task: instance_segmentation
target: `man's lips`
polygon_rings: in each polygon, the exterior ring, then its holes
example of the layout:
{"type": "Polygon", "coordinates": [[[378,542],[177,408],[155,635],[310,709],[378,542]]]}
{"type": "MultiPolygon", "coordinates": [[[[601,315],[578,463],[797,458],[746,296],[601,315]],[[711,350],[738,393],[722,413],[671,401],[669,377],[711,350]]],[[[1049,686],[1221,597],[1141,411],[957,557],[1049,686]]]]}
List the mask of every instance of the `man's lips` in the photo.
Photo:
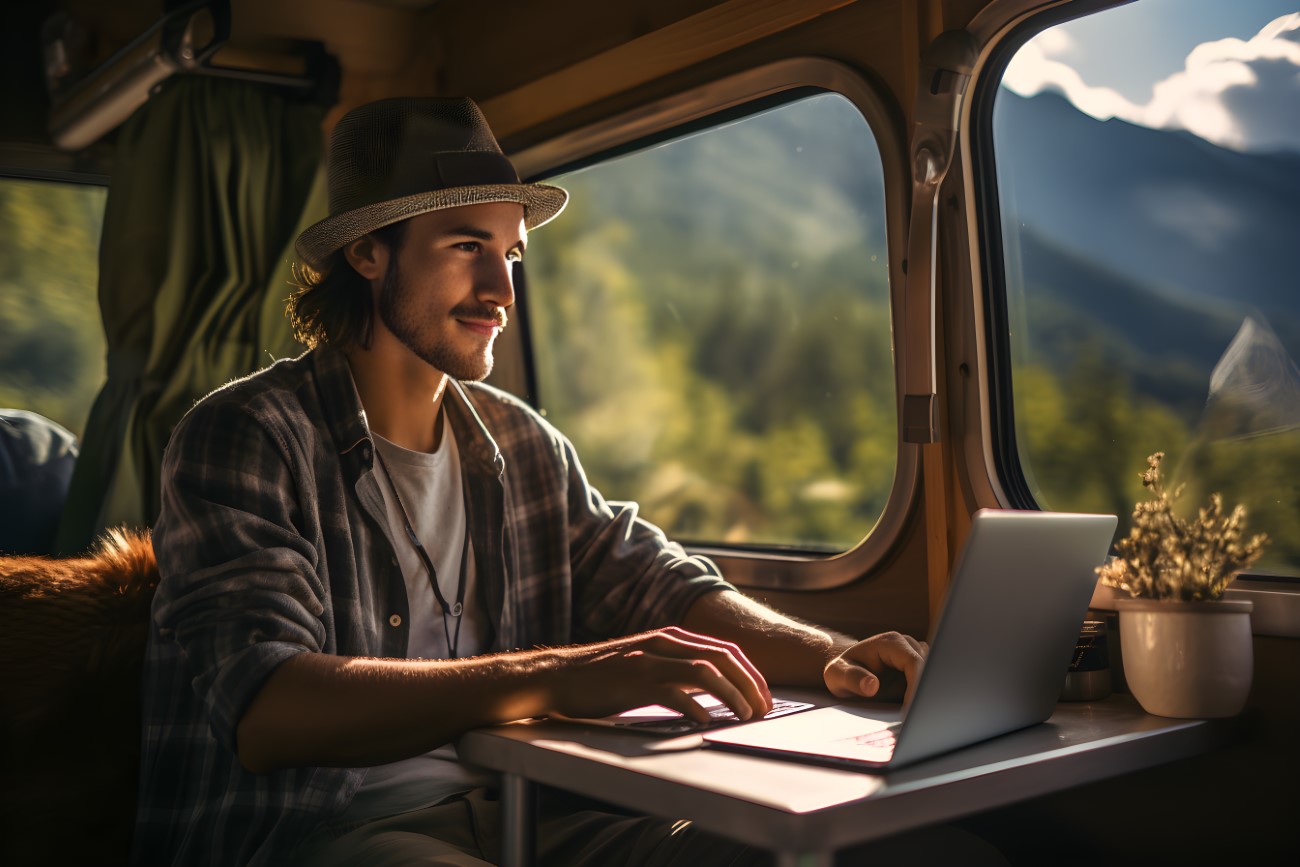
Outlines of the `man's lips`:
{"type": "Polygon", "coordinates": [[[484,307],[466,304],[453,308],[450,312],[451,317],[467,329],[483,336],[492,336],[505,328],[508,320],[506,312],[502,308],[484,307]]]}
{"type": "Polygon", "coordinates": [[[502,323],[496,320],[480,320],[458,319],[457,321],[466,328],[477,333],[487,336],[493,335],[502,327],[502,323]]]}

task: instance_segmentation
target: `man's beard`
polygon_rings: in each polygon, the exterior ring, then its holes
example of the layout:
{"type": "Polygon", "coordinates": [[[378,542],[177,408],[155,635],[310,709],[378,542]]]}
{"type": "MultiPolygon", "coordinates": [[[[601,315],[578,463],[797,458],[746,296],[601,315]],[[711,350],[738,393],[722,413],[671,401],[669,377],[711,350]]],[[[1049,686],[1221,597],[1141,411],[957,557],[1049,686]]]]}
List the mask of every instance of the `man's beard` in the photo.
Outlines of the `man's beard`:
{"type": "MultiPolygon", "coordinates": [[[[489,375],[493,366],[492,343],[488,343],[486,350],[481,354],[458,353],[449,345],[431,340],[421,335],[416,314],[416,303],[409,289],[401,279],[396,256],[390,258],[382,286],[379,313],[382,322],[399,341],[429,365],[455,379],[465,381],[480,381],[489,375]]],[[[449,320],[458,318],[481,321],[496,321],[503,330],[506,324],[506,313],[498,308],[465,303],[454,307],[449,313],[449,320]]]]}

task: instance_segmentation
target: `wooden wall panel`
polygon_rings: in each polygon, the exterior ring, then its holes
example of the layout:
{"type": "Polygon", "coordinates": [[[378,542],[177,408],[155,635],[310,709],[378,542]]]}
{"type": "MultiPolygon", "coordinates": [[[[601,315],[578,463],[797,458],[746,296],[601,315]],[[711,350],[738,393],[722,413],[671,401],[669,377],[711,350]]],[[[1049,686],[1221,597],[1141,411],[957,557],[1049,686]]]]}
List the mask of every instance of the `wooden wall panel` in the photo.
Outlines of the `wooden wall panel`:
{"type": "Polygon", "coordinates": [[[486,102],[483,107],[503,137],[518,133],[545,121],[688,68],[726,52],[789,29],[847,4],[852,0],[732,0],[594,56],[573,66],[521,85],[486,102]]]}
{"type": "Polygon", "coordinates": [[[717,6],[725,0],[655,0],[651,2],[607,2],[603,0],[546,0],[542,2],[520,2],[516,0],[474,0],[470,2],[443,0],[429,10],[421,27],[426,38],[443,42],[445,65],[437,74],[439,92],[470,95],[482,101],[571,66],[600,53],[623,45],[717,6]]]}

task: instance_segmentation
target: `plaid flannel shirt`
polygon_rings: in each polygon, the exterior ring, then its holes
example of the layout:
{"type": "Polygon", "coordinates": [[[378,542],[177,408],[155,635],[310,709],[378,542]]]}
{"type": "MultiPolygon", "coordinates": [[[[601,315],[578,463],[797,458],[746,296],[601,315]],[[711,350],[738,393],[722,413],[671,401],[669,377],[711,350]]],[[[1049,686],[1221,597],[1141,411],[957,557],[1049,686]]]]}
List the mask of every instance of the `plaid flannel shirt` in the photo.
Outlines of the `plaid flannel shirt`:
{"type": "MultiPolygon", "coordinates": [[[[239,765],[235,740],[238,721],[272,670],[296,653],[313,652],[351,656],[406,657],[408,602],[375,473],[373,443],[346,360],[340,353],[323,347],[225,386],[198,403],[176,427],[165,454],[162,473],[162,511],[153,533],[160,571],[143,681],[144,748],[133,864],[279,864],[316,824],[344,809],[364,777],[364,769],[306,767],[256,775],[239,765]]],[[[690,604],[707,592],[728,587],[710,561],[689,555],[636,515],[635,505],[610,505],[588,484],[569,441],[519,400],[485,385],[452,383],[443,400],[461,451],[470,534],[493,633],[492,651],[594,640],[680,622],[690,604]]]]}

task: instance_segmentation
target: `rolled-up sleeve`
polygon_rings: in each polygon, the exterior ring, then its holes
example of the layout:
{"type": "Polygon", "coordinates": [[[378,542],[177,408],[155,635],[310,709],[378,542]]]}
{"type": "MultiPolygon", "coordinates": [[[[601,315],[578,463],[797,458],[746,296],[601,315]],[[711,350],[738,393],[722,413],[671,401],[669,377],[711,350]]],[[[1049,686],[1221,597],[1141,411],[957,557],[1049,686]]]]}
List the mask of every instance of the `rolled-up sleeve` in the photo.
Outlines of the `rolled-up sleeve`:
{"type": "Polygon", "coordinates": [[[704,594],[733,587],[723,579],[716,565],[706,557],[689,555],[682,546],[667,539],[661,529],[639,517],[636,503],[609,503],[587,480],[572,444],[560,436],[567,477],[569,538],[575,597],[575,625],[582,639],[623,635],[681,623],[691,605],[704,594]]]}
{"type": "Polygon", "coordinates": [[[297,653],[322,651],[327,637],[322,616],[328,603],[325,585],[318,573],[319,553],[308,540],[315,535],[298,508],[301,473],[293,472],[293,461],[303,461],[285,437],[263,426],[239,405],[218,400],[202,403],[178,425],[165,454],[162,470],[162,512],[153,533],[161,577],[152,611],[159,639],[177,644],[196,694],[206,709],[211,729],[218,742],[236,753],[235,731],[245,710],[274,668],[297,653]]]}

